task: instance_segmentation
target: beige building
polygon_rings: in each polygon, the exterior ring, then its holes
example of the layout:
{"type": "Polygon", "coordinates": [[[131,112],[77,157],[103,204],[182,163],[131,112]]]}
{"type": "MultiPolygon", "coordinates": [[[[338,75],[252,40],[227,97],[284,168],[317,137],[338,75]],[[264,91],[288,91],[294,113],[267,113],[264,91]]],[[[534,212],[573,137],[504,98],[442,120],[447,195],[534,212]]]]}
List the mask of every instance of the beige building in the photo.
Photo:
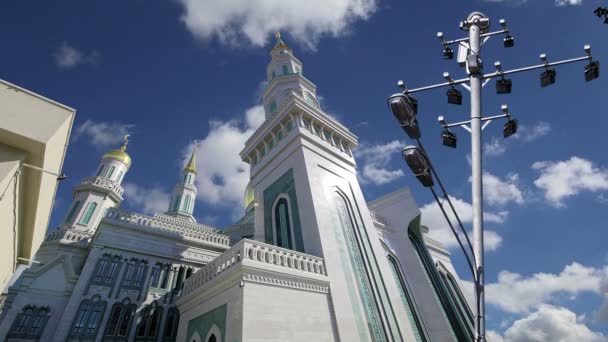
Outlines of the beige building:
{"type": "Polygon", "coordinates": [[[58,183],[58,176],[61,172],[74,116],[75,110],[3,80],[0,80],[0,230],[2,234],[0,241],[0,286],[5,287],[20,264],[28,264],[37,251],[45,236],[58,183]]]}

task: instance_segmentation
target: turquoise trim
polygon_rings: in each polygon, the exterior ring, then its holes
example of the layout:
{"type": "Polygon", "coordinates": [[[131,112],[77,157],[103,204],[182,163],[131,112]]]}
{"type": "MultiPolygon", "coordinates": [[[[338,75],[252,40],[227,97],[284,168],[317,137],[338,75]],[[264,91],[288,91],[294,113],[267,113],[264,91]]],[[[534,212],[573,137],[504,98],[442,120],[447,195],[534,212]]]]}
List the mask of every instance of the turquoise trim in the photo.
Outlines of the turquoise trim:
{"type": "MultiPolygon", "coordinates": [[[[222,342],[226,341],[225,333],[226,331],[226,323],[227,305],[225,304],[189,321],[187,325],[187,337],[186,341],[192,341],[192,337],[196,332],[203,340],[214,325],[218,327],[222,336],[218,337],[218,342],[222,342]]],[[[201,342],[207,342],[206,340],[201,342]]]]}
{"type": "Polygon", "coordinates": [[[80,223],[81,224],[86,225],[89,223],[92,216],[97,206],[97,203],[93,202],[90,202],[87,206],[85,212],[81,218],[80,223]]]}
{"type": "Polygon", "coordinates": [[[277,197],[283,193],[287,195],[289,199],[292,221],[293,225],[292,229],[294,234],[295,242],[295,246],[293,246],[296,251],[304,252],[304,247],[299,216],[299,211],[296,192],[294,180],[293,172],[291,169],[277,179],[274,183],[264,190],[263,194],[264,202],[264,215],[265,243],[274,244],[273,239],[273,226],[272,221],[273,210],[273,205],[277,197]]]}
{"type": "Polygon", "coordinates": [[[348,205],[348,200],[338,193],[335,196],[337,211],[341,229],[345,240],[348,245],[348,253],[350,258],[350,262],[354,272],[359,290],[360,299],[364,307],[367,320],[367,324],[373,341],[388,341],[386,334],[382,325],[379,309],[375,300],[370,279],[364,263],[362,251],[356,238],[354,218],[348,205]]]}

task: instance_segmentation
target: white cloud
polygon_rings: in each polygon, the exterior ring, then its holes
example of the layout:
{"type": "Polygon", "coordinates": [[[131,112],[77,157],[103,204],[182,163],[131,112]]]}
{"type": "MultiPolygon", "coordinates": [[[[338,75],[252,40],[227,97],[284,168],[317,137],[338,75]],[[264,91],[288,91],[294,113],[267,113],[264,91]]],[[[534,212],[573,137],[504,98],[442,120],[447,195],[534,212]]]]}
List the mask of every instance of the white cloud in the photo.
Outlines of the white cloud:
{"type": "MultiPolygon", "coordinates": [[[[244,191],[249,179],[249,165],[240,160],[239,152],[244,148],[246,141],[251,135],[265,120],[264,110],[262,106],[253,106],[246,111],[244,122],[237,120],[223,121],[210,121],[210,130],[206,137],[198,142],[197,159],[197,168],[198,174],[196,179],[197,187],[202,190],[199,193],[199,199],[207,203],[234,208],[234,213],[242,213],[244,191]]],[[[184,166],[190,156],[193,146],[191,143],[184,151],[184,166]]]]}
{"type": "Polygon", "coordinates": [[[540,306],[537,311],[521,319],[514,322],[512,326],[507,329],[504,334],[503,339],[497,339],[498,341],[511,342],[543,342],[547,341],[558,342],[569,342],[573,341],[582,342],[603,342],[608,341],[606,336],[598,332],[593,332],[585,325],[580,323],[575,313],[565,308],[546,304],[540,306]]]}
{"type": "Polygon", "coordinates": [[[127,203],[143,213],[146,214],[162,213],[168,210],[170,199],[170,194],[166,192],[162,188],[158,187],[145,188],[133,183],[124,183],[123,185],[125,192],[125,196],[127,203]]]}
{"type": "MultiPolygon", "coordinates": [[[[436,202],[432,202],[425,205],[420,208],[421,213],[422,225],[429,227],[429,236],[448,247],[459,246],[445,218],[436,202]]],[[[471,223],[473,218],[472,211],[472,205],[466,201],[450,196],[450,198],[463,224],[471,223]]],[[[502,242],[502,238],[499,234],[492,230],[484,229],[484,240],[486,250],[491,251],[497,249],[502,242]]],[[[492,212],[486,211],[484,221],[491,223],[503,223],[508,215],[508,211],[492,212]]],[[[457,220],[451,211],[448,203],[444,200],[443,204],[456,231],[460,231],[457,220]]],[[[464,236],[460,239],[466,244],[464,236]]],[[[469,237],[472,239],[472,233],[468,232],[469,237]]]]}
{"type": "Polygon", "coordinates": [[[503,154],[506,150],[505,140],[503,139],[499,139],[495,137],[493,137],[490,143],[488,143],[484,144],[483,148],[483,152],[485,156],[492,157],[498,156],[503,154]]]}
{"type": "Polygon", "coordinates": [[[319,0],[297,1],[273,0],[236,0],[228,1],[206,0],[179,0],[184,9],[181,19],[189,30],[195,37],[206,41],[216,37],[222,43],[234,46],[240,45],[243,41],[255,46],[264,46],[270,34],[280,30],[289,32],[291,37],[309,48],[314,50],[317,43],[322,36],[329,36],[336,37],[349,32],[352,23],[358,20],[367,20],[377,9],[376,0],[319,0]]]}
{"type": "Polygon", "coordinates": [[[523,194],[518,185],[519,178],[517,174],[510,174],[504,180],[487,172],[484,172],[483,176],[484,194],[484,200],[491,205],[505,205],[512,202],[519,204],[524,204],[524,199],[523,194]]]}
{"type": "Polygon", "coordinates": [[[59,47],[53,55],[57,66],[64,69],[69,69],[74,67],[80,64],[96,64],[99,58],[99,53],[95,51],[92,51],[88,53],[84,53],[76,48],[70,45],[64,40],[59,47]]]}
{"type": "Polygon", "coordinates": [[[582,5],[582,0],[555,0],[555,5],[558,6],[577,6],[582,5]]]}
{"type": "Polygon", "coordinates": [[[550,133],[551,127],[550,123],[540,121],[533,126],[521,125],[518,128],[517,133],[513,137],[521,140],[525,142],[531,142],[545,136],[550,133]]]}
{"type": "Polygon", "coordinates": [[[404,175],[403,169],[389,169],[388,167],[391,160],[394,156],[400,157],[400,154],[405,145],[403,141],[394,140],[384,144],[369,145],[361,143],[354,152],[356,157],[361,164],[359,175],[361,183],[372,183],[378,185],[386,184],[396,180],[404,175]]]}
{"type": "Polygon", "coordinates": [[[83,135],[87,136],[92,144],[101,149],[111,147],[118,147],[124,140],[124,136],[130,133],[130,130],[134,125],[112,122],[114,123],[106,122],[96,122],[89,119],[74,130],[74,139],[77,140],[83,135]]]}
{"type": "Polygon", "coordinates": [[[534,182],[535,186],[545,192],[545,199],[551,204],[557,207],[564,206],[563,199],[577,194],[583,191],[588,191],[595,192],[604,190],[608,190],[608,170],[596,168],[591,161],[574,156],[567,160],[554,162],[552,161],[542,161],[536,162],[532,165],[532,169],[539,171],[541,175],[534,182]]]}
{"type": "Polygon", "coordinates": [[[566,266],[559,274],[545,273],[537,273],[527,277],[520,274],[504,270],[499,272],[497,282],[486,284],[487,302],[494,305],[507,312],[516,313],[526,313],[533,309],[558,298],[558,294],[569,294],[571,299],[581,292],[589,292],[601,294],[602,290],[600,285],[602,280],[608,273],[608,268],[600,268],[588,267],[575,262],[566,266]]]}

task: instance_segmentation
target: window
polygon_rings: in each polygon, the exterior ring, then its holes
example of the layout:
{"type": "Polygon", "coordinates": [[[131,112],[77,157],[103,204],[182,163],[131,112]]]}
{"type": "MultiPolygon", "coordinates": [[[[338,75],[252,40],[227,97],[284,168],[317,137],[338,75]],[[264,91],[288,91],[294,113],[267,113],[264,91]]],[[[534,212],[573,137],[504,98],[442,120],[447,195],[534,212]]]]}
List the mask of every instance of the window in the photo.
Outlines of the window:
{"type": "Polygon", "coordinates": [[[127,265],[127,268],[125,272],[124,283],[125,286],[138,288],[142,286],[145,278],[147,267],[145,260],[132,259],[127,265]]]}
{"type": "Polygon", "coordinates": [[[426,249],[420,237],[410,230],[408,230],[408,235],[413,246],[433,287],[435,293],[444,311],[445,316],[452,328],[453,332],[459,341],[463,340],[474,340],[473,332],[470,328],[467,323],[462,321],[461,317],[457,314],[457,310],[450,301],[449,296],[445,287],[441,280],[439,273],[430,255],[426,249]]]}
{"type": "Polygon", "coordinates": [[[474,326],[474,320],[473,315],[464,296],[461,291],[459,286],[456,282],[452,275],[447,269],[441,262],[437,262],[437,266],[439,270],[439,273],[448,291],[449,296],[452,303],[457,309],[459,315],[462,321],[467,322],[471,330],[474,326]]]}
{"type": "Polygon", "coordinates": [[[100,296],[96,295],[91,299],[86,299],[82,301],[76,314],[70,333],[69,337],[83,337],[92,338],[96,336],[98,327],[106,307],[106,302],[100,300],[100,296]]]}
{"type": "Polygon", "coordinates": [[[172,211],[175,212],[177,212],[179,208],[181,197],[182,196],[178,195],[175,198],[173,207],[172,211]]]}
{"type": "Polygon", "coordinates": [[[162,312],[163,308],[158,306],[157,302],[153,302],[153,303],[145,307],[142,311],[137,325],[135,337],[135,341],[156,341],[157,336],[162,317],[162,312]]]}
{"type": "Polygon", "coordinates": [[[50,308],[46,306],[39,307],[32,305],[26,305],[19,314],[18,313],[6,338],[25,339],[39,339],[43,332],[50,315],[50,308]]]}
{"type": "Polygon", "coordinates": [[[207,342],[217,342],[217,340],[214,334],[212,334],[209,338],[207,342]]]}
{"type": "Polygon", "coordinates": [[[163,337],[163,342],[172,342],[176,341],[176,337],[178,329],[180,315],[176,307],[173,307],[168,310],[166,322],[163,337]]]}
{"type": "Polygon", "coordinates": [[[289,74],[289,69],[288,65],[283,65],[282,68],[283,75],[285,75],[289,74]]]}
{"type": "Polygon", "coordinates": [[[190,196],[188,195],[186,195],[182,206],[182,210],[181,211],[185,212],[189,212],[190,200],[190,196]]]}
{"type": "Polygon", "coordinates": [[[115,171],[115,166],[111,166],[106,176],[107,179],[111,179],[112,176],[114,171],[115,171]]]}
{"type": "Polygon", "coordinates": [[[115,340],[110,337],[122,337],[126,339],[128,337],[131,324],[130,325],[137,308],[136,304],[131,304],[129,298],[125,298],[122,302],[118,302],[113,305],[106,327],[104,335],[104,340],[115,340]]]}
{"type": "Polygon", "coordinates": [[[105,166],[103,163],[99,168],[97,173],[96,174],[97,177],[101,175],[104,170],[105,166]]]}
{"type": "Polygon", "coordinates": [[[76,201],[73,205],[69,212],[68,216],[66,218],[65,222],[70,222],[72,221],[77,210],[80,207],[81,201],[76,201]]]}
{"type": "Polygon", "coordinates": [[[112,256],[108,254],[104,254],[98,262],[97,268],[95,273],[94,282],[99,282],[108,284],[112,283],[117,272],[118,266],[121,260],[120,256],[112,256]]]}
{"type": "Polygon", "coordinates": [[[272,100],[270,104],[270,110],[269,110],[272,114],[277,108],[277,104],[276,100],[272,100]]]}
{"type": "Polygon", "coordinates": [[[116,182],[120,183],[120,181],[121,181],[124,174],[122,170],[120,170],[118,175],[116,179],[116,182]]]}
{"type": "Polygon", "coordinates": [[[290,221],[290,216],[288,203],[286,198],[280,198],[276,204],[274,209],[275,221],[275,227],[276,245],[285,248],[292,249],[292,237],[290,221]]]}
{"type": "Polygon", "coordinates": [[[89,223],[92,216],[97,206],[97,203],[93,202],[90,202],[87,206],[85,212],[81,218],[80,223],[81,224],[86,225],[89,223]]]}

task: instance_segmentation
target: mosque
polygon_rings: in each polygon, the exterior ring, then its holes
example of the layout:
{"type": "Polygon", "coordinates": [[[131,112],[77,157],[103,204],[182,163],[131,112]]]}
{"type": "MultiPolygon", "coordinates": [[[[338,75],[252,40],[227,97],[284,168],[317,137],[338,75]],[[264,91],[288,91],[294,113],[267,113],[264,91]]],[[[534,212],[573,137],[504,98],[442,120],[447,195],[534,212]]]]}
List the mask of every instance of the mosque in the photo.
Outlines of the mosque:
{"type": "Polygon", "coordinates": [[[323,111],[316,97],[316,85],[304,76],[302,64],[277,33],[277,41],[270,53],[271,59],[266,69],[268,84],[263,93],[266,121],[252,134],[239,155],[249,165],[250,181],[244,195],[246,209],[241,219],[223,230],[197,222],[193,215],[197,195],[195,150],[183,170],[166,211],[149,216],[121,209],[124,189],[120,186],[132,163],[126,144],[103,155],[95,172],[74,188],[72,202],[59,228],[49,231],[32,264],[10,288],[0,314],[0,339],[7,341],[176,341],[199,342],[315,341],[473,341],[472,313],[459,287],[459,280],[446,249],[428,236],[428,228],[420,225],[420,211],[407,187],[367,202],[358,181],[353,153],[358,139],[349,129],[323,111]]]}

